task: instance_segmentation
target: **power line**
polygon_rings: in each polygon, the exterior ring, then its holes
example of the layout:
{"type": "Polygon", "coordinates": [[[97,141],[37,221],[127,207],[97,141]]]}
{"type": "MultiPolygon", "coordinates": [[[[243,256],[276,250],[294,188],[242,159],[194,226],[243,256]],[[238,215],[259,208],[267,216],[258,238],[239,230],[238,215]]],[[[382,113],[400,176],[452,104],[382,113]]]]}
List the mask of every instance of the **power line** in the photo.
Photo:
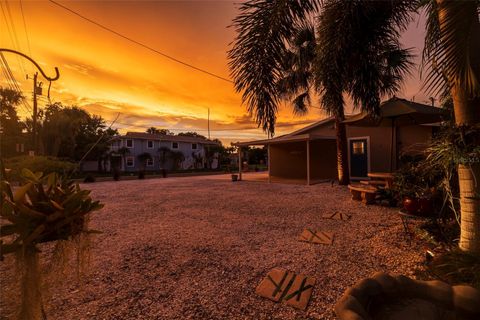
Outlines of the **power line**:
{"type": "Polygon", "coordinates": [[[27,41],[27,45],[30,57],[31,55],[32,57],[31,51],[31,47],[28,32],[26,21],[24,13],[23,4],[22,0],[19,1],[22,16],[24,28],[25,34],[27,41]]]}
{"type": "Polygon", "coordinates": [[[143,43],[133,39],[106,26],[83,15],[57,2],[53,0],[49,0],[50,2],[63,9],[68,11],[73,14],[99,27],[120,37],[126,40],[138,45],[151,51],[173,61],[195,70],[206,74],[227,82],[232,83],[234,82],[231,80],[211,72],[178,59],[170,55],[166,54],[143,43]]]}
{"type": "MultiPolygon", "coordinates": [[[[12,90],[17,91],[21,93],[22,91],[17,82],[9,66],[8,62],[5,58],[2,51],[1,53],[0,51],[0,58],[2,65],[2,70],[3,70],[6,77],[7,82],[12,90]]],[[[22,97],[22,101],[23,105],[27,110],[28,112],[26,113],[32,113],[32,109],[26,100],[25,97],[22,97]]]]}
{"type": "Polygon", "coordinates": [[[82,157],[79,161],[80,164],[94,148],[103,138],[106,134],[109,128],[110,130],[114,124],[118,119],[120,115],[120,113],[118,113],[116,117],[111,123],[108,127],[98,139],[90,148],[82,157]]]}
{"type": "MultiPolygon", "coordinates": [[[[5,0],[5,3],[8,15],[10,19],[11,26],[13,33],[13,37],[18,51],[22,51],[21,50],[20,42],[19,42],[17,34],[14,20],[11,13],[10,6],[8,0],[5,0]]],[[[23,60],[20,60],[20,58],[18,56],[17,59],[19,62],[20,67],[25,74],[26,74],[25,66],[23,60]]],[[[2,9],[3,11],[3,6],[2,9]]]]}

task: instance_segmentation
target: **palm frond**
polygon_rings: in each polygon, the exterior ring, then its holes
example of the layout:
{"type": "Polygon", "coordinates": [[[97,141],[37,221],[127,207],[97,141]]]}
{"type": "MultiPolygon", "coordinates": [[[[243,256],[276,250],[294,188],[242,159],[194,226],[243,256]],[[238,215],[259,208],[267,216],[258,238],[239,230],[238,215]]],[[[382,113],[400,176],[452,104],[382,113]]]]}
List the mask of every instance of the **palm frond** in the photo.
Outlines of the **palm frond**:
{"type": "Polygon", "coordinates": [[[310,92],[308,90],[300,94],[292,100],[293,106],[293,110],[294,114],[300,116],[305,115],[308,111],[308,107],[310,106],[311,102],[310,92]]]}
{"type": "Polygon", "coordinates": [[[306,19],[308,15],[318,9],[319,0],[251,0],[241,4],[239,9],[240,13],[233,21],[233,26],[237,32],[232,48],[228,53],[229,65],[234,82],[236,92],[242,92],[242,102],[247,105],[247,109],[264,131],[274,134],[276,117],[278,109],[279,95],[277,83],[281,76],[281,72],[284,61],[283,57],[287,47],[287,42],[292,37],[294,28],[299,22],[306,19]]]}
{"type": "Polygon", "coordinates": [[[423,54],[423,61],[422,66],[426,72],[424,87],[428,93],[438,94],[450,89],[454,85],[463,87],[469,95],[480,96],[480,61],[476,61],[474,57],[480,52],[480,1],[476,0],[464,1],[456,1],[446,0],[442,1],[424,0],[420,3],[427,13],[427,32],[423,54]]]}
{"type": "Polygon", "coordinates": [[[296,26],[292,36],[289,40],[289,46],[284,55],[285,61],[281,70],[281,76],[276,83],[280,98],[287,100],[291,100],[293,107],[293,111],[295,115],[306,115],[311,104],[310,92],[313,85],[313,66],[315,55],[315,47],[316,47],[314,27],[312,21],[302,21],[296,26]]]}
{"type": "MultiPolygon", "coordinates": [[[[360,0],[352,1],[330,0],[324,7],[319,17],[317,25],[318,40],[317,59],[317,86],[332,87],[343,92],[350,94],[356,106],[367,112],[378,113],[381,97],[394,92],[398,89],[405,74],[408,74],[411,67],[411,52],[402,48],[399,40],[401,31],[405,30],[411,20],[411,14],[416,8],[415,1],[406,0],[384,1],[374,1],[360,0]],[[337,81],[336,86],[332,85],[331,81],[337,81]],[[332,79],[332,73],[335,74],[336,79],[332,79]]],[[[335,101],[330,98],[322,99],[323,108],[332,109],[336,106],[324,106],[327,101],[335,101]]]]}

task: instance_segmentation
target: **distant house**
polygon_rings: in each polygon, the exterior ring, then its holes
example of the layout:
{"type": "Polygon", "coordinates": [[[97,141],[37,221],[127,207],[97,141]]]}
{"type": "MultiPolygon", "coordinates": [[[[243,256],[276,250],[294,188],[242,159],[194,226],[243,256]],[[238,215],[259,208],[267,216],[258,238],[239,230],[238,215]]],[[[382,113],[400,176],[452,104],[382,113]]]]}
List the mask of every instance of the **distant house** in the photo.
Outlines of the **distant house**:
{"type": "MultiPolygon", "coordinates": [[[[18,135],[1,136],[0,141],[0,153],[4,158],[11,157],[19,156],[28,154],[31,145],[29,142],[29,135],[26,133],[22,133],[18,135]]],[[[0,133],[2,133],[1,129],[0,125],[0,133]]]]}
{"type": "MultiPolygon", "coordinates": [[[[348,164],[351,179],[366,179],[369,172],[393,172],[398,165],[399,156],[403,154],[417,154],[423,151],[435,132],[438,125],[433,123],[427,124],[429,119],[441,119],[444,113],[440,108],[430,106],[409,101],[404,99],[393,98],[381,104],[381,110],[385,114],[385,118],[380,117],[381,122],[369,124],[365,115],[361,114],[349,117],[345,120],[348,142],[348,164]]],[[[337,179],[336,134],[334,117],[329,117],[294,132],[271,139],[235,143],[239,146],[268,146],[269,181],[288,181],[309,184],[313,184],[326,179],[337,179]]]]}
{"type": "Polygon", "coordinates": [[[208,153],[206,149],[219,143],[198,137],[153,134],[138,132],[128,132],[124,135],[116,137],[112,140],[111,151],[113,157],[117,157],[120,164],[120,169],[125,172],[135,172],[143,168],[147,171],[157,171],[162,169],[169,170],[201,169],[206,167],[208,153]]]}

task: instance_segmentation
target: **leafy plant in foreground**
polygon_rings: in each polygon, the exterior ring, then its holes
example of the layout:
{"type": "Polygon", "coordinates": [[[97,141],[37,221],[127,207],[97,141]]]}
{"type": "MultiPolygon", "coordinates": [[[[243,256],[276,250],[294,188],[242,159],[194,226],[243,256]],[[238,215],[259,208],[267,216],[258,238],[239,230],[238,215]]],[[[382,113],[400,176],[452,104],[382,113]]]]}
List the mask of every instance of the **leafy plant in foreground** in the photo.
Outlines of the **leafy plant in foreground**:
{"type": "MultiPolygon", "coordinates": [[[[5,170],[2,164],[0,186],[1,195],[0,254],[0,260],[4,259],[5,255],[14,254],[20,267],[22,303],[20,308],[19,319],[46,319],[42,301],[41,276],[39,262],[40,244],[50,242],[72,242],[78,245],[78,250],[83,249],[82,240],[91,233],[98,232],[88,229],[88,217],[90,213],[103,207],[98,201],[93,201],[88,190],[82,190],[78,185],[54,173],[46,175],[40,172],[34,173],[27,169],[22,169],[22,176],[24,183],[19,187],[14,189],[5,176],[5,170]]],[[[77,264],[82,263],[77,255],[77,264]]]]}

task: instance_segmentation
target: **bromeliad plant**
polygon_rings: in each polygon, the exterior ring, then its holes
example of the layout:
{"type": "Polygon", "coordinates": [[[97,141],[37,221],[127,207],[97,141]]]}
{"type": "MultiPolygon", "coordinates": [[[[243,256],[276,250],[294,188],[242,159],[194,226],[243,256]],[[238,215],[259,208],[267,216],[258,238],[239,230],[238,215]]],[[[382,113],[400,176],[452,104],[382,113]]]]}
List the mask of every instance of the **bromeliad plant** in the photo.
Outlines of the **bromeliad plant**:
{"type": "Polygon", "coordinates": [[[86,215],[93,211],[101,209],[102,205],[97,201],[93,201],[89,195],[90,190],[81,190],[79,185],[60,177],[55,172],[45,176],[41,173],[33,173],[27,169],[23,169],[22,175],[26,183],[14,191],[8,181],[3,178],[1,182],[2,202],[1,217],[10,223],[1,225],[0,233],[2,238],[9,236],[10,242],[1,244],[1,256],[30,247],[35,247],[40,243],[59,240],[69,240],[83,232],[92,232],[86,229],[86,215]]]}
{"type": "MultiPolygon", "coordinates": [[[[17,188],[13,188],[6,177],[5,170],[2,165],[1,172],[0,189],[1,193],[0,230],[0,259],[3,260],[5,255],[14,254],[21,269],[22,302],[19,315],[19,319],[44,319],[45,315],[42,302],[41,277],[39,262],[40,244],[50,242],[73,242],[80,245],[80,238],[99,231],[89,230],[87,225],[89,214],[93,211],[101,209],[103,205],[91,199],[89,190],[83,190],[76,184],[54,173],[46,175],[40,172],[34,173],[27,169],[22,169],[23,184],[17,188]]],[[[81,262],[77,258],[77,263],[81,262]]]]}

